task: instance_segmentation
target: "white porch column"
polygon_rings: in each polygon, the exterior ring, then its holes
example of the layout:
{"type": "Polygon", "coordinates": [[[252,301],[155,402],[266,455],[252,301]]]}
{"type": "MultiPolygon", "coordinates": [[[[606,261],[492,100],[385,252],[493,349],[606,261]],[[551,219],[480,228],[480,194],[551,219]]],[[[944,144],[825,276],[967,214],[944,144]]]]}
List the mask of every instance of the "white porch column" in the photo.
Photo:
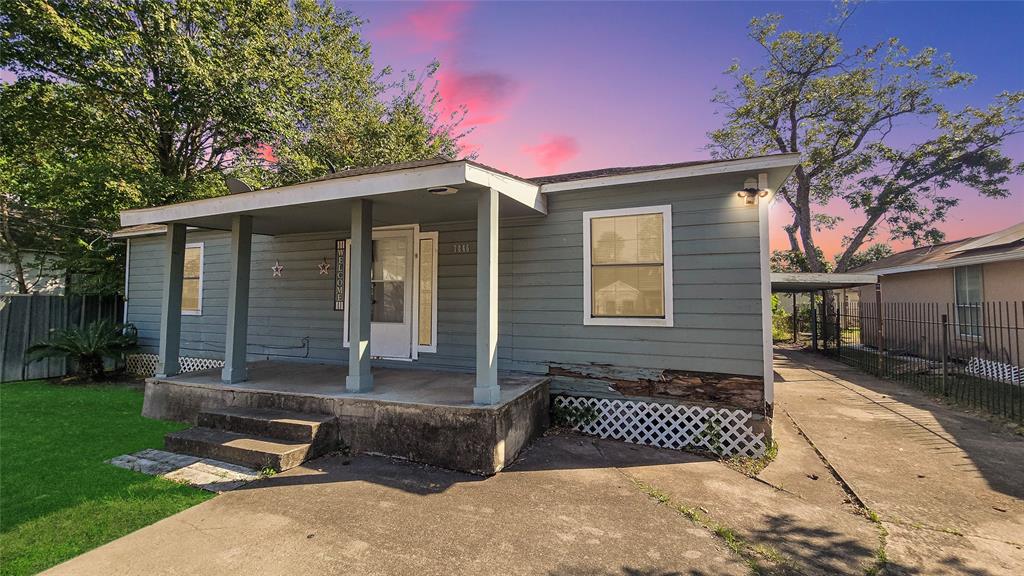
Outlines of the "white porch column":
{"type": "Polygon", "coordinates": [[[500,402],[500,392],[497,373],[498,304],[498,192],[492,188],[481,192],[478,199],[477,264],[477,295],[476,384],[474,388],[474,404],[494,404],[500,402]]]}
{"type": "Polygon", "coordinates": [[[165,272],[163,283],[159,345],[159,363],[156,376],[163,377],[177,375],[180,371],[179,357],[180,348],[182,287],[184,268],[186,225],[178,223],[167,224],[165,240],[165,272]]]}
{"type": "Polygon", "coordinates": [[[351,392],[365,392],[372,389],[372,381],[370,354],[371,289],[372,208],[372,201],[364,199],[353,200],[351,219],[351,249],[349,265],[349,373],[346,380],[346,389],[351,392]]]}
{"type": "Polygon", "coordinates": [[[247,379],[246,367],[248,312],[250,277],[252,222],[252,217],[247,215],[235,215],[232,220],[231,243],[231,259],[227,317],[224,366],[222,370],[222,381],[227,384],[241,382],[247,379]]]}

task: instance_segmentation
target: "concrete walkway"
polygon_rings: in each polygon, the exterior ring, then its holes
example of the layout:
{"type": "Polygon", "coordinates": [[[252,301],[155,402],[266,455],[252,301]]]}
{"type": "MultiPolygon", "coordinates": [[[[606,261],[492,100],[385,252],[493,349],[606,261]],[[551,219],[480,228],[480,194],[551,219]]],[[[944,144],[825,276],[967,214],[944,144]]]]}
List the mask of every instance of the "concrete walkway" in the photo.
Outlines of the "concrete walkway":
{"type": "MultiPolygon", "coordinates": [[[[988,421],[945,406],[908,387],[875,378],[849,367],[809,353],[779,350],[776,357],[776,431],[786,419],[796,424],[859,499],[879,516],[888,533],[886,549],[890,572],[924,574],[1024,574],[1024,439],[988,421]]],[[[773,465],[765,475],[780,473],[773,465]]]]}
{"type": "Polygon", "coordinates": [[[921,396],[813,356],[786,352],[779,355],[775,434],[780,447],[777,460],[755,478],[700,456],[568,434],[552,434],[535,442],[510,469],[486,479],[375,456],[329,456],[225,494],[56,567],[48,573],[64,575],[153,574],[320,574],[471,575],[547,574],[551,575],[786,574],[1024,574],[1024,509],[1020,500],[1024,475],[1024,440],[993,430],[983,421],[948,409],[921,396]],[[865,510],[875,510],[881,520],[872,522],[865,510]]]}

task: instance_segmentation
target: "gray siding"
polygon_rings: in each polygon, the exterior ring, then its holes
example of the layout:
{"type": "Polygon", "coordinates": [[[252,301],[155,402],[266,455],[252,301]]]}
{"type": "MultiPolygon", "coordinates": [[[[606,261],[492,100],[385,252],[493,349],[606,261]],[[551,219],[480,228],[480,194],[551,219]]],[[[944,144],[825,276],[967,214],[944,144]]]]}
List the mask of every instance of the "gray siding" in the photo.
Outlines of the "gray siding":
{"type": "MultiPolygon", "coordinates": [[[[757,207],[745,207],[735,194],[735,181],[711,177],[685,181],[549,194],[549,215],[501,221],[499,266],[499,368],[545,372],[549,363],[602,363],[623,366],[730,373],[761,376],[763,367],[762,300],[757,207]],[[583,211],[672,204],[674,327],[583,326],[583,211]]],[[[347,237],[345,232],[323,234],[254,238],[250,307],[249,352],[252,358],[304,357],[303,338],[309,338],[308,359],[343,363],[347,356],[342,346],[342,313],[333,311],[333,276],[319,276],[317,266],[324,257],[333,260],[335,239],[347,237]],[[285,266],[283,278],[271,278],[270,268],[277,259],[285,266]]],[[[476,241],[475,222],[421,224],[421,231],[439,231],[438,286],[438,353],[420,353],[417,367],[473,370],[475,347],[475,254],[454,254],[454,243],[476,241]]],[[[182,354],[218,358],[223,352],[228,264],[228,234],[223,232],[195,231],[189,234],[188,242],[205,241],[203,316],[183,316],[182,354]]],[[[162,236],[132,239],[128,320],[138,326],[143,346],[155,351],[159,317],[162,236]]]]}

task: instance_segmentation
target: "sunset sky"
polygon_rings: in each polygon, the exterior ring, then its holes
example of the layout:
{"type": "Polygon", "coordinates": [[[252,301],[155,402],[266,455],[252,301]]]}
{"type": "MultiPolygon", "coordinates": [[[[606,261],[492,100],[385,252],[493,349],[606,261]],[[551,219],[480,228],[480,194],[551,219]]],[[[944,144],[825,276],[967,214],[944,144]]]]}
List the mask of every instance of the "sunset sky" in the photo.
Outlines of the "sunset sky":
{"type": "MultiPolygon", "coordinates": [[[[442,64],[438,87],[448,105],[466,104],[471,112],[466,123],[474,128],[463,144],[484,163],[525,177],[611,166],[663,163],[705,158],[706,133],[722,122],[710,100],[714,88],[729,85],[722,73],[735,58],[748,65],[760,62],[759,48],[744,35],[749,18],[769,12],[782,12],[785,26],[807,29],[829,18],[830,3],[583,3],[517,3],[505,2],[441,3],[347,2],[338,4],[369,20],[362,33],[372,43],[376,62],[400,70],[420,70],[436,57],[442,64]]],[[[845,30],[848,44],[872,43],[895,35],[915,50],[931,45],[954,56],[959,69],[979,76],[972,87],[940,96],[949,106],[986,105],[999,91],[1024,89],[1024,39],[1019,28],[1024,19],[1024,3],[877,3],[862,6],[845,30]]],[[[981,199],[969,189],[957,192],[962,201],[942,228],[950,239],[985,233],[1024,220],[1024,177],[1013,180],[1014,197],[1000,200],[981,199]]],[[[817,236],[829,258],[837,251],[842,236],[858,218],[835,205],[830,213],[850,216],[839,231],[817,236]]],[[[773,249],[787,246],[781,226],[791,220],[781,203],[773,209],[773,249]]],[[[1006,150],[1016,159],[1024,162],[1024,138],[1014,139],[1006,150]]],[[[928,127],[913,125],[903,132],[908,141],[925,136],[928,127]]]]}

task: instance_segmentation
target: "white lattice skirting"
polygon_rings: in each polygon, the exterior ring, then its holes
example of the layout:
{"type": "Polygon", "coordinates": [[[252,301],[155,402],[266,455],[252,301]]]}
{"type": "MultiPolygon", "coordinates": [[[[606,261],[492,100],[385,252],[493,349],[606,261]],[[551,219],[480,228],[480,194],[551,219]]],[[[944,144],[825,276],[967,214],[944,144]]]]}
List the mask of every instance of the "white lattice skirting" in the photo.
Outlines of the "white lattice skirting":
{"type": "Polygon", "coordinates": [[[596,411],[596,418],[575,428],[584,433],[634,443],[673,449],[691,448],[711,451],[723,456],[744,456],[757,457],[764,454],[766,446],[764,432],[756,432],[751,425],[752,413],[746,411],[687,405],[681,405],[640,401],[566,396],[556,396],[551,399],[556,407],[583,410],[588,408],[596,411]]]}
{"type": "MultiPolygon", "coordinates": [[[[155,354],[133,354],[126,357],[126,368],[128,373],[136,376],[149,377],[154,376],[158,367],[158,356],[155,354]]],[[[179,361],[182,373],[191,372],[215,368],[223,367],[224,363],[222,360],[192,357],[179,357],[179,361]]]]}
{"type": "Polygon", "coordinates": [[[969,362],[966,368],[967,373],[976,376],[992,380],[1019,385],[1024,385],[1024,369],[1011,364],[973,357],[969,362]]]}

